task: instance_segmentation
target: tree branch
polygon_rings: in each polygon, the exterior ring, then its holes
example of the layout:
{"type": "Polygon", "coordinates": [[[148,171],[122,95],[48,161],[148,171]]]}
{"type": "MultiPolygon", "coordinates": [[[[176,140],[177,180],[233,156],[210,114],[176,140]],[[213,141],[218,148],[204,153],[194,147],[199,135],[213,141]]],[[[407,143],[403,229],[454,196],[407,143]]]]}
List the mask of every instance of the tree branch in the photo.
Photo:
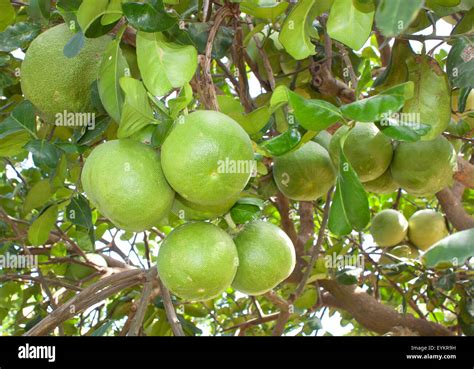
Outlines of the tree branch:
{"type": "Polygon", "coordinates": [[[161,279],[159,279],[160,288],[163,301],[168,321],[170,323],[174,336],[185,336],[184,332],[175,311],[171,298],[171,296],[167,288],[162,283],[161,279]]]}

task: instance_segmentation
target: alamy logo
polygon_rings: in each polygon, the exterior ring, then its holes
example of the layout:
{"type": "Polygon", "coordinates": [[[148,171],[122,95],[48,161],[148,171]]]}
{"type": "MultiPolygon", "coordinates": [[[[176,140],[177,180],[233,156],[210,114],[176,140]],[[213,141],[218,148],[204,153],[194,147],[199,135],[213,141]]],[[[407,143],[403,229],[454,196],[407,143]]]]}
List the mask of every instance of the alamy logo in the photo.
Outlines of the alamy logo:
{"type": "Polygon", "coordinates": [[[64,110],[62,113],[56,113],[55,118],[55,126],[76,127],[86,127],[90,130],[95,130],[95,113],[75,113],[64,110]]]}
{"type": "Polygon", "coordinates": [[[55,362],[56,353],[55,346],[37,346],[31,345],[27,344],[23,346],[19,346],[18,351],[18,359],[45,359],[49,362],[55,362]]]}
{"type": "Polygon", "coordinates": [[[254,160],[234,160],[229,158],[225,158],[225,160],[218,160],[217,165],[218,163],[217,173],[224,174],[246,174],[250,173],[253,178],[257,175],[257,162],[254,160]]]}
{"type": "Polygon", "coordinates": [[[0,256],[0,269],[32,269],[38,267],[38,255],[22,255],[6,253],[6,254],[0,256]]]}

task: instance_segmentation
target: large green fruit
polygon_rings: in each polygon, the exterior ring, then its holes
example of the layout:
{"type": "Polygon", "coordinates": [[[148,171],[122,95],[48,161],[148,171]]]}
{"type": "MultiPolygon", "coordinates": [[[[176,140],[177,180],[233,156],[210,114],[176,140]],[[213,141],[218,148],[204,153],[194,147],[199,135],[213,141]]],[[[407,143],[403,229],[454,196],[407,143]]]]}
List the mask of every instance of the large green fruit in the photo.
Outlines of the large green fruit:
{"type": "Polygon", "coordinates": [[[329,132],[325,131],[322,131],[311,140],[319,144],[327,150],[329,150],[329,147],[332,136],[329,132]]]}
{"type": "Polygon", "coordinates": [[[235,275],[239,261],[235,245],[231,237],[220,228],[210,223],[199,222],[185,224],[177,228],[168,235],[160,247],[158,255],[157,266],[160,277],[165,286],[176,295],[186,300],[201,301],[217,297],[230,286],[235,275]]]}
{"type": "Polygon", "coordinates": [[[380,258],[379,263],[380,265],[396,264],[400,262],[396,259],[389,256],[391,255],[400,258],[417,259],[419,256],[419,251],[415,248],[411,246],[407,245],[399,245],[385,251],[380,258]]]}
{"type": "Polygon", "coordinates": [[[454,170],[456,165],[456,153],[453,147],[446,138],[440,136],[433,141],[401,142],[396,149],[393,162],[391,166],[391,171],[395,181],[405,190],[410,194],[422,197],[433,195],[451,184],[454,170]]]}
{"type": "Polygon", "coordinates": [[[121,139],[107,142],[96,147],[86,160],[82,173],[82,185],[88,197],[101,213],[108,218],[117,226],[128,231],[140,232],[150,228],[162,219],[170,210],[174,197],[174,192],[168,184],[163,174],[158,154],[150,147],[142,143],[128,139],[121,139]]]}
{"type": "Polygon", "coordinates": [[[211,111],[198,111],[185,116],[182,120],[178,120],[163,144],[162,151],[162,162],[164,174],[172,187],[185,199],[193,203],[203,205],[220,205],[232,199],[244,189],[248,182],[254,168],[254,157],[252,145],[250,138],[237,122],[222,113],[211,111]]]}
{"type": "Polygon", "coordinates": [[[209,205],[205,206],[197,204],[192,203],[182,198],[181,196],[177,195],[173,204],[172,211],[176,216],[183,220],[202,220],[213,219],[221,216],[227,213],[237,201],[238,197],[232,199],[222,204],[216,205],[209,205]]]}
{"type": "Polygon", "coordinates": [[[57,113],[85,113],[93,111],[91,100],[91,83],[96,80],[102,55],[111,39],[107,36],[96,38],[87,38],[84,45],[79,54],[72,58],[66,57],[63,52],[64,47],[74,35],[65,23],[49,29],[40,35],[30,44],[21,67],[21,87],[26,98],[31,101],[36,108],[42,112],[48,121],[53,122],[57,113]]]}
{"type": "MultiPolygon", "coordinates": [[[[93,268],[80,264],[72,263],[68,265],[68,273],[72,279],[77,280],[81,280],[86,278],[92,274],[97,270],[93,268]]],[[[99,267],[108,267],[107,263],[101,255],[97,254],[90,253],[86,255],[87,261],[99,267]]],[[[82,257],[78,260],[85,262],[85,261],[82,257]]]]}
{"type": "Polygon", "coordinates": [[[363,185],[366,191],[371,192],[378,194],[390,194],[398,190],[399,186],[394,179],[389,168],[383,175],[371,181],[363,183],[363,185]]]}
{"type": "Polygon", "coordinates": [[[431,246],[440,240],[448,236],[449,233],[443,215],[431,209],[425,209],[416,212],[410,217],[409,221],[408,236],[411,242],[421,250],[426,250],[431,246]]]}
{"type": "Polygon", "coordinates": [[[403,214],[398,211],[391,209],[387,209],[376,214],[372,221],[370,228],[370,231],[376,244],[381,247],[391,247],[396,245],[405,239],[408,228],[408,223],[403,214]]]}
{"type": "Polygon", "coordinates": [[[339,166],[340,147],[342,137],[347,133],[346,139],[344,143],[344,154],[349,162],[360,178],[361,182],[366,182],[374,180],[382,176],[389,167],[393,156],[393,150],[391,140],[386,136],[372,123],[356,123],[354,127],[350,130],[347,126],[343,126],[336,131],[331,140],[330,147],[330,155],[336,166],[339,166]]]}
{"type": "Polygon", "coordinates": [[[242,231],[234,239],[239,258],[239,266],[234,280],[232,286],[237,290],[249,295],[259,295],[269,291],[290,276],[295,266],[295,252],[293,244],[285,232],[273,224],[261,221],[255,221],[246,225],[242,231]]]}
{"type": "Polygon", "coordinates": [[[336,171],[332,163],[327,150],[317,143],[310,141],[297,150],[274,159],[273,174],[276,183],[281,192],[290,199],[301,201],[312,201],[322,196],[334,185],[336,177],[336,171]]]}

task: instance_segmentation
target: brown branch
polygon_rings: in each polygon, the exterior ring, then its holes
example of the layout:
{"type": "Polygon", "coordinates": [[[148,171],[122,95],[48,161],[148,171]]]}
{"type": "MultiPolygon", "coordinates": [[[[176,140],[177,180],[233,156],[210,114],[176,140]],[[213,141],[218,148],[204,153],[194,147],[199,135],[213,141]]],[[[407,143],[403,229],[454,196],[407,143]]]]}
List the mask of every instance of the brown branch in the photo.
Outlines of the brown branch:
{"type": "Polygon", "coordinates": [[[456,173],[454,174],[454,178],[459,182],[463,184],[465,187],[470,188],[474,188],[474,165],[464,159],[460,157],[459,156],[457,163],[458,168],[457,169],[456,173]]]}
{"type": "Polygon", "coordinates": [[[295,227],[293,222],[290,218],[289,214],[290,210],[290,204],[288,199],[279,191],[276,198],[276,204],[281,217],[281,226],[295,245],[297,242],[297,235],[295,227]]]}
{"type": "Polygon", "coordinates": [[[467,229],[474,228],[474,218],[467,213],[463,206],[461,201],[459,197],[455,196],[452,189],[446,188],[436,194],[436,196],[447,218],[452,225],[458,230],[463,230],[467,229]]]}
{"type": "Polygon", "coordinates": [[[57,326],[63,322],[70,319],[78,313],[82,312],[89,307],[125,289],[144,282],[146,276],[143,270],[136,269],[123,272],[106,277],[86,288],[72,298],[66,303],[59,307],[23,335],[28,336],[41,336],[47,334],[57,326]]]}
{"type": "Polygon", "coordinates": [[[157,279],[157,270],[155,266],[148,271],[146,275],[146,279],[140,301],[138,305],[137,310],[132,319],[130,324],[130,328],[128,332],[127,336],[138,336],[140,331],[142,327],[144,317],[149,303],[153,288],[153,284],[157,279]]]}
{"type": "Polygon", "coordinates": [[[185,336],[184,332],[175,311],[171,298],[171,296],[167,288],[163,284],[159,278],[159,283],[162,297],[165,310],[168,321],[170,323],[174,336],[185,336]]]}
{"type": "Polygon", "coordinates": [[[393,330],[394,327],[405,327],[424,336],[448,336],[455,335],[449,329],[441,325],[429,321],[416,318],[410,314],[402,315],[392,308],[381,303],[357,286],[353,286],[341,285],[333,280],[321,280],[319,284],[332,295],[333,299],[328,298],[327,294],[323,300],[330,305],[346,311],[352,315],[357,322],[369,330],[381,334],[385,334],[393,330]]]}

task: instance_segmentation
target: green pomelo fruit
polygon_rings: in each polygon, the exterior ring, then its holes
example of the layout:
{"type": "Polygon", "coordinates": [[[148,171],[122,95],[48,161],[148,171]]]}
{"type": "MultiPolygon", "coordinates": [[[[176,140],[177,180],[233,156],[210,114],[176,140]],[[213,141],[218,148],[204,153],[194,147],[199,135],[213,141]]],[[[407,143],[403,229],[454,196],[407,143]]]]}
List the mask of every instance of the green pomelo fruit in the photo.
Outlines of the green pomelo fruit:
{"type": "MultiPolygon", "coordinates": [[[[92,274],[97,270],[94,268],[79,264],[71,263],[68,267],[68,274],[75,280],[82,280],[86,278],[92,274]]],[[[90,253],[86,255],[87,261],[99,267],[108,267],[107,263],[101,255],[97,254],[90,253]]],[[[85,262],[84,258],[81,257],[79,260],[85,262]]]]}
{"type": "Polygon", "coordinates": [[[386,136],[372,123],[356,123],[354,127],[349,131],[347,125],[338,129],[331,140],[330,147],[330,154],[336,166],[339,166],[339,162],[341,139],[348,132],[346,139],[344,143],[344,154],[349,162],[360,178],[361,182],[366,182],[374,180],[383,175],[390,165],[393,155],[393,150],[391,140],[386,136]]]}
{"type": "Polygon", "coordinates": [[[96,147],[86,160],[81,177],[83,188],[90,200],[104,216],[108,218],[118,227],[128,231],[139,232],[150,228],[163,218],[171,208],[174,197],[174,192],[168,184],[163,174],[158,154],[150,147],[142,143],[128,139],[120,139],[107,142],[96,147]]]}
{"type": "Polygon", "coordinates": [[[434,244],[444,238],[448,236],[449,233],[446,224],[445,219],[442,214],[430,209],[425,209],[416,212],[410,217],[409,221],[408,236],[411,242],[421,250],[426,250],[434,244]]]}
{"type": "Polygon", "coordinates": [[[404,240],[408,229],[408,223],[403,214],[398,211],[391,209],[386,209],[375,215],[370,226],[370,231],[376,244],[381,247],[392,247],[404,240]]]}
{"type": "Polygon", "coordinates": [[[335,184],[336,172],[326,149],[317,143],[310,141],[297,150],[286,154],[282,156],[274,158],[273,175],[276,183],[279,189],[284,195],[293,200],[304,201],[312,201],[317,199],[326,194],[331,187],[335,184]]]}
{"type": "Polygon", "coordinates": [[[318,293],[316,288],[312,287],[307,287],[304,291],[294,302],[294,306],[299,309],[310,309],[315,306],[318,300],[318,293]]]}
{"type": "Polygon", "coordinates": [[[325,131],[322,131],[311,140],[319,144],[327,150],[329,150],[330,143],[332,136],[329,132],[325,131]]]}
{"type": "Polygon", "coordinates": [[[390,194],[398,190],[399,186],[394,179],[389,168],[383,175],[371,181],[363,183],[363,185],[366,191],[378,194],[390,194]]]}
{"type": "Polygon", "coordinates": [[[284,231],[273,224],[261,221],[255,221],[246,225],[242,231],[234,239],[239,258],[239,266],[234,280],[232,284],[233,288],[243,293],[250,295],[260,295],[265,293],[272,289],[287,278],[292,273],[295,266],[295,250],[291,241],[284,231]]]}
{"type": "Polygon", "coordinates": [[[162,162],[164,174],[172,187],[186,200],[196,204],[205,205],[220,205],[231,200],[244,189],[248,182],[254,168],[254,156],[252,144],[249,137],[239,124],[229,117],[221,113],[212,111],[196,111],[177,121],[162,146],[162,162]]]}
{"type": "Polygon", "coordinates": [[[396,258],[400,258],[416,259],[419,257],[419,253],[417,249],[411,246],[407,245],[400,245],[392,248],[384,252],[380,258],[379,264],[383,265],[394,264],[400,263],[396,258]],[[397,257],[395,258],[390,257],[390,255],[397,257]]]}
{"type": "Polygon", "coordinates": [[[66,24],[61,24],[49,29],[40,35],[30,44],[21,67],[21,87],[26,98],[31,101],[36,108],[43,113],[45,119],[52,123],[56,118],[56,114],[65,112],[70,113],[86,113],[94,111],[91,100],[91,83],[96,80],[102,55],[111,39],[108,35],[97,38],[87,38],[83,47],[75,57],[69,58],[64,55],[63,49],[74,35],[66,24]]]}
{"type": "Polygon", "coordinates": [[[405,190],[411,195],[423,197],[433,195],[438,192],[447,187],[452,183],[453,173],[456,166],[456,152],[452,146],[446,138],[440,136],[433,141],[401,142],[395,150],[394,160],[391,166],[392,175],[395,181],[405,190]]]}
{"type": "Polygon", "coordinates": [[[230,286],[235,275],[239,261],[235,245],[231,237],[220,228],[210,223],[199,222],[182,225],[171,232],[165,239],[160,247],[158,255],[157,266],[160,277],[165,286],[174,294],[183,299],[193,301],[202,301],[217,297],[230,286]]]}
{"type": "Polygon", "coordinates": [[[205,206],[197,204],[195,204],[184,199],[181,196],[177,195],[175,199],[173,204],[172,211],[176,216],[183,220],[204,220],[213,219],[221,216],[225,214],[229,211],[239,198],[238,196],[225,203],[217,205],[209,205],[205,206]]]}

